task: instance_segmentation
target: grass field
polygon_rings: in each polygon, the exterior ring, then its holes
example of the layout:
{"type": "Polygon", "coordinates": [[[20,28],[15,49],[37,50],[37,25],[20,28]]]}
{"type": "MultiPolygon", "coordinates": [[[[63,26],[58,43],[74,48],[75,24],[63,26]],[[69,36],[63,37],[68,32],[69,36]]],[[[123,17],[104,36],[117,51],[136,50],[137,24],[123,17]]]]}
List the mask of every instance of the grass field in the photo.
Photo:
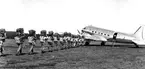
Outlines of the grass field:
{"type": "Polygon", "coordinates": [[[115,47],[111,47],[110,43],[109,45],[109,42],[107,46],[100,46],[99,47],[99,42],[97,42],[98,45],[94,45],[96,43],[92,43],[93,45],[91,46],[86,46],[82,47],[74,48],[63,50],[51,52],[47,52],[43,54],[40,53],[40,47],[38,43],[36,49],[35,47],[36,54],[30,55],[27,54],[28,49],[27,42],[25,43],[26,45],[26,47],[24,47],[24,51],[22,52],[27,53],[19,56],[15,56],[16,51],[17,47],[14,41],[12,40],[7,40],[7,42],[5,44],[5,53],[8,55],[0,57],[0,65],[1,65],[0,69],[145,69],[145,48],[134,48],[133,45],[125,45],[127,44],[121,45],[116,45],[115,47]]]}

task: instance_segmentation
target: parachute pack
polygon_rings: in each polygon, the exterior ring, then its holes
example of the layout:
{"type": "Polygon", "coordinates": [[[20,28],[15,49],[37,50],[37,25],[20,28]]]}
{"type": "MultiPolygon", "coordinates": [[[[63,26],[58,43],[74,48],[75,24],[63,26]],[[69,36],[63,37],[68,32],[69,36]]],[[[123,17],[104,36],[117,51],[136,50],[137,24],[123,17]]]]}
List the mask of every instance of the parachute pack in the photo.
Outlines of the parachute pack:
{"type": "Polygon", "coordinates": [[[19,28],[15,30],[17,31],[15,32],[18,32],[22,34],[23,32],[24,34],[24,29],[23,28],[19,28]]]}
{"type": "Polygon", "coordinates": [[[43,36],[46,36],[47,34],[46,30],[43,30],[39,33],[43,36]]]}
{"type": "Polygon", "coordinates": [[[29,36],[35,36],[36,32],[35,30],[29,30],[29,36]]]}
{"type": "Polygon", "coordinates": [[[55,33],[53,31],[49,31],[48,34],[48,36],[51,36],[55,33]]]}
{"type": "Polygon", "coordinates": [[[0,29],[0,33],[6,33],[5,29],[0,29]]]}

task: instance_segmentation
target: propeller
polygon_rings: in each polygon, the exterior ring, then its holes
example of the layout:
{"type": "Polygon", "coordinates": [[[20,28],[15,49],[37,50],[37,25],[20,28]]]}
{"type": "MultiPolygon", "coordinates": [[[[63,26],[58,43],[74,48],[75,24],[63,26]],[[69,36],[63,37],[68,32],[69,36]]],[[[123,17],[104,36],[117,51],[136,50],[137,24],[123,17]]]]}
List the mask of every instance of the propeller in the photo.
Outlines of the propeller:
{"type": "Polygon", "coordinates": [[[78,30],[77,30],[80,35],[82,33],[78,30]]]}
{"type": "Polygon", "coordinates": [[[84,36],[82,35],[83,33],[81,31],[77,30],[80,36],[84,36]]]}

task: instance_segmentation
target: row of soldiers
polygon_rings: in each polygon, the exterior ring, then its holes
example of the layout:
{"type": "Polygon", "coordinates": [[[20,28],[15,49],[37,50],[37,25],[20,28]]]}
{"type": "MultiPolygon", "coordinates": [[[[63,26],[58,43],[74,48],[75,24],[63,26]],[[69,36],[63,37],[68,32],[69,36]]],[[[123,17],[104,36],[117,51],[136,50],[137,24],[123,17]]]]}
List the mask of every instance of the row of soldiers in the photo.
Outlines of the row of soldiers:
{"type": "MultiPolygon", "coordinates": [[[[23,28],[20,28],[16,29],[16,36],[14,38],[18,47],[16,55],[20,55],[22,54],[23,44],[26,38],[27,40],[28,38],[29,47],[30,45],[29,54],[33,54],[34,52],[34,46],[36,46],[36,40],[39,40],[40,41],[41,49],[41,53],[43,53],[47,51],[44,49],[48,49],[46,50],[51,52],[55,50],[68,49],[68,48],[77,47],[83,45],[85,42],[83,38],[84,37],[82,37],[78,35],[72,35],[71,33],[67,33],[67,32],[61,34],[57,33],[52,32],[54,31],[49,31],[47,35],[47,31],[46,30],[42,30],[40,33],[40,35],[38,39],[36,36],[36,31],[34,30],[29,30],[29,34],[27,36],[24,34],[24,30],[23,28]],[[46,43],[48,44],[46,47],[46,43]]],[[[0,55],[3,55],[4,47],[3,49],[3,44],[5,41],[6,37],[6,33],[5,29],[0,29],[0,55]]]]}

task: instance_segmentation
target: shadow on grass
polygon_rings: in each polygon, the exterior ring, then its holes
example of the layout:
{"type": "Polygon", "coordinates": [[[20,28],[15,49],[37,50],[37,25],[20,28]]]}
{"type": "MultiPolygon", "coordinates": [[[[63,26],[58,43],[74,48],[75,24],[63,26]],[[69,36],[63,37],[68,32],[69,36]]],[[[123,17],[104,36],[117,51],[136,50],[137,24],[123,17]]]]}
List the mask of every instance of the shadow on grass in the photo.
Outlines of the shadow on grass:
{"type": "Polygon", "coordinates": [[[128,47],[131,48],[139,48],[139,49],[143,48],[144,50],[145,46],[145,45],[141,45],[138,47],[133,46],[135,47],[128,47]]]}
{"type": "Polygon", "coordinates": [[[19,54],[16,54],[14,55],[19,56],[27,54],[28,53],[23,53],[19,54]]]}
{"type": "Polygon", "coordinates": [[[40,54],[38,52],[34,52],[32,53],[26,53],[29,55],[40,54]]]}
{"type": "Polygon", "coordinates": [[[46,67],[49,69],[49,68],[52,69],[53,68],[54,69],[54,66],[58,63],[52,62],[50,63],[43,63],[36,65],[24,65],[12,66],[6,66],[0,67],[0,68],[4,69],[2,68],[6,69],[4,68],[8,69],[6,68],[10,69],[8,68],[13,69],[34,69],[39,67],[40,68],[45,66],[46,67]]]}
{"type": "Polygon", "coordinates": [[[5,57],[13,54],[4,54],[0,56],[1,57],[5,57]]]}
{"type": "MultiPolygon", "coordinates": [[[[138,48],[134,45],[130,45],[124,44],[123,45],[117,44],[113,46],[114,45],[103,45],[105,46],[98,45],[92,44],[94,45],[83,46],[86,47],[92,46],[99,47],[120,47],[133,48],[138,48]]],[[[137,47],[140,48],[145,48],[145,47],[139,46],[141,47],[137,47]]]]}

